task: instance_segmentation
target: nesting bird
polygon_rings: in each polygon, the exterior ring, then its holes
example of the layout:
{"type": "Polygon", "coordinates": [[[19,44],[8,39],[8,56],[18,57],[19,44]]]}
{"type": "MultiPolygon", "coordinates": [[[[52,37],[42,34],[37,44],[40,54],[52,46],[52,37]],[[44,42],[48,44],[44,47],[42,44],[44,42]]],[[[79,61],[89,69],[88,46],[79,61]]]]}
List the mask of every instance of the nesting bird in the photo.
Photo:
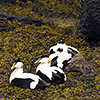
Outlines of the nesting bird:
{"type": "Polygon", "coordinates": [[[37,75],[42,79],[48,83],[55,84],[63,84],[66,80],[66,75],[65,74],[61,69],[54,66],[51,67],[50,64],[51,66],[51,62],[49,56],[42,56],[41,59],[38,60],[34,63],[38,63],[39,62],[40,63],[37,68],[36,71],[37,75]]]}
{"type": "Polygon", "coordinates": [[[92,74],[93,74],[93,70],[91,65],[87,62],[85,61],[84,57],[80,54],[74,54],[72,61],[72,62],[64,69],[71,72],[80,72],[84,75],[86,76],[91,73],[92,74]]]}
{"type": "Polygon", "coordinates": [[[16,68],[15,69],[10,76],[9,82],[10,82],[12,86],[16,86],[19,87],[23,88],[27,89],[25,88],[36,89],[45,89],[46,87],[46,85],[45,85],[43,80],[38,76],[34,74],[28,73],[23,73],[23,63],[18,59],[17,61],[16,59],[12,67],[10,68],[12,69],[16,68]]]}
{"type": "Polygon", "coordinates": [[[73,53],[72,52],[76,53],[80,53],[79,52],[76,48],[66,45],[63,40],[61,40],[56,44],[58,45],[52,46],[49,50],[49,52],[52,54],[48,57],[51,59],[51,66],[54,66],[59,67],[65,69],[65,68],[71,61],[73,57],[73,53]]]}
{"type": "Polygon", "coordinates": [[[57,45],[52,46],[49,50],[50,54],[52,54],[58,51],[60,52],[64,52],[62,51],[69,53],[67,51],[68,49],[71,50],[76,53],[80,53],[79,52],[76,48],[66,45],[63,40],[60,40],[57,44],[57,45]]]}
{"type": "Polygon", "coordinates": [[[54,66],[65,69],[66,66],[71,62],[72,56],[72,55],[66,52],[60,52],[62,53],[57,52],[55,53],[50,55],[49,57],[51,60],[51,66],[54,66]],[[55,57],[54,58],[54,56],[55,56],[55,57]]]}
{"type": "Polygon", "coordinates": [[[49,50],[50,54],[56,53],[57,51],[62,52],[64,49],[66,44],[65,44],[63,40],[60,40],[57,44],[57,45],[52,46],[49,50]]]}

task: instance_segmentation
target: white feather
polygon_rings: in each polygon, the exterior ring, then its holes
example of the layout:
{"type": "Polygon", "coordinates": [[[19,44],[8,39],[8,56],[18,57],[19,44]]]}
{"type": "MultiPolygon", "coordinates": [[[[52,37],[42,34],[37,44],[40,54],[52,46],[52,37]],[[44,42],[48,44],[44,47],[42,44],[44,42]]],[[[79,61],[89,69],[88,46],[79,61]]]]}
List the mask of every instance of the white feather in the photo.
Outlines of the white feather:
{"type": "Polygon", "coordinates": [[[64,80],[66,81],[66,76],[64,72],[59,68],[54,66],[52,66],[52,72],[57,73],[57,71],[63,74],[64,74],[65,78],[64,80]]]}
{"type": "MultiPolygon", "coordinates": [[[[63,61],[68,60],[73,57],[72,56],[72,55],[66,52],[62,52],[58,55],[57,62],[57,66],[61,68],[63,67],[63,61]]],[[[67,62],[70,63],[70,62],[71,61],[67,62]]]]}
{"type": "Polygon", "coordinates": [[[34,80],[34,81],[30,83],[30,86],[33,90],[35,88],[39,81],[40,77],[37,75],[29,73],[23,73],[23,70],[22,66],[23,68],[23,63],[21,62],[17,62],[15,66],[12,66],[16,68],[12,73],[10,76],[9,82],[11,83],[11,81],[15,78],[24,79],[28,79],[26,78],[30,79],[34,80]]]}
{"type": "Polygon", "coordinates": [[[50,60],[49,56],[48,58],[46,57],[46,58],[43,58],[41,59],[41,63],[38,65],[38,67],[37,67],[36,72],[38,72],[39,70],[44,74],[51,80],[52,79],[52,72],[57,73],[57,71],[64,74],[65,78],[64,80],[66,81],[66,76],[64,72],[60,68],[57,68],[57,67],[53,66],[51,68],[50,63],[48,63],[48,60],[50,60]],[[57,70],[57,71],[56,70],[57,70]]]}
{"type": "Polygon", "coordinates": [[[44,62],[42,62],[38,66],[36,70],[37,73],[40,70],[42,73],[45,74],[46,76],[48,76],[49,79],[51,79],[52,78],[52,70],[51,71],[50,64],[47,63],[48,60],[48,58],[44,58],[40,60],[44,62]],[[44,61],[44,60],[46,60],[44,61]],[[46,62],[46,63],[45,63],[46,62]]]}

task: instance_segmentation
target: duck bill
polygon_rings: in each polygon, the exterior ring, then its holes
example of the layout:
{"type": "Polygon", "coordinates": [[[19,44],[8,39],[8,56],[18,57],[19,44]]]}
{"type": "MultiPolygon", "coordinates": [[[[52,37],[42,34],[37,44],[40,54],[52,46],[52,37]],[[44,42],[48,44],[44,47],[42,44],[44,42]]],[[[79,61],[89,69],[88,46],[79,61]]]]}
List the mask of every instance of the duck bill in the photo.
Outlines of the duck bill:
{"type": "Polygon", "coordinates": [[[50,64],[48,63],[52,63],[51,62],[50,58],[47,63],[50,64]]]}
{"type": "Polygon", "coordinates": [[[12,69],[16,68],[15,67],[15,63],[14,63],[11,68],[12,69]]]}
{"type": "Polygon", "coordinates": [[[38,60],[33,63],[40,63],[38,62],[42,59],[40,57],[38,60]]]}

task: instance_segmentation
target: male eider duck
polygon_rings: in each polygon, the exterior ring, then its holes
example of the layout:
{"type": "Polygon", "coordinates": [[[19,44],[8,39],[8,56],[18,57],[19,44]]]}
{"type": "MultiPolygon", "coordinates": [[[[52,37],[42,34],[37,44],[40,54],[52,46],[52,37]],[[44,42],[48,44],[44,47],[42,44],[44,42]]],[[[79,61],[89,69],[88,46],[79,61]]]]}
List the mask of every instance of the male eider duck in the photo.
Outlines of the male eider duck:
{"type": "Polygon", "coordinates": [[[67,52],[68,49],[76,53],[79,53],[79,51],[75,48],[71,46],[65,44],[63,40],[60,40],[57,44],[57,45],[52,46],[49,50],[50,54],[52,54],[58,51],[61,52],[67,52]]]}
{"type": "Polygon", "coordinates": [[[9,82],[10,82],[12,86],[16,86],[19,87],[24,88],[27,89],[25,88],[36,89],[45,89],[46,87],[46,85],[45,85],[43,80],[39,78],[40,77],[34,74],[28,73],[23,73],[23,63],[18,59],[17,61],[16,59],[12,67],[10,68],[12,69],[16,68],[15,69],[10,76],[9,82]]]}
{"type": "Polygon", "coordinates": [[[60,40],[57,44],[57,45],[52,46],[49,50],[50,54],[56,53],[57,51],[62,52],[65,45],[64,41],[62,40],[60,40]]]}
{"type": "Polygon", "coordinates": [[[49,49],[49,50],[51,54],[49,57],[50,57],[51,61],[51,66],[56,66],[64,69],[64,68],[68,66],[68,65],[71,61],[71,60],[73,57],[73,53],[75,53],[75,54],[80,52],[75,48],[67,45],[66,45],[63,40],[61,40],[57,43],[58,44],[54,46],[49,49]],[[51,50],[55,52],[53,53],[51,53],[51,50]]]}
{"type": "Polygon", "coordinates": [[[55,53],[50,55],[49,57],[51,61],[51,67],[54,66],[65,69],[66,66],[70,63],[72,59],[72,55],[68,53],[64,52],[59,53],[58,51],[55,53]]]}
{"type": "Polygon", "coordinates": [[[50,61],[51,63],[49,56],[42,56],[41,59],[37,60],[35,63],[41,62],[40,63],[37,68],[36,71],[37,75],[42,79],[48,83],[55,84],[63,84],[66,80],[66,76],[64,72],[59,68],[54,66],[50,67],[50,61]]]}
{"type": "Polygon", "coordinates": [[[72,59],[72,55],[66,52],[61,52],[58,57],[57,62],[57,66],[64,69],[68,66],[72,59]]]}
{"type": "Polygon", "coordinates": [[[64,69],[71,63],[73,56],[75,54],[76,53],[71,51],[73,50],[69,51],[71,50],[67,50],[67,52],[61,52],[60,54],[58,50],[56,53],[50,55],[49,57],[51,60],[51,66],[54,66],[59,67],[64,69]],[[74,53],[74,54],[73,54],[73,53],[74,53]]]}

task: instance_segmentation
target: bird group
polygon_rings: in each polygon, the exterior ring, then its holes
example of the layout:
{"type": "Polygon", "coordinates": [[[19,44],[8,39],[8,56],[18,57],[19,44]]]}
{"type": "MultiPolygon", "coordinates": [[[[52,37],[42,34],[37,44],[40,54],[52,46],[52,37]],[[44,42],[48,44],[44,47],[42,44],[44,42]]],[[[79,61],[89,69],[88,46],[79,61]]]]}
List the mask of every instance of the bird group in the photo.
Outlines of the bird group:
{"type": "Polygon", "coordinates": [[[63,70],[71,72],[72,71],[76,71],[80,72],[85,75],[86,75],[93,72],[92,66],[87,63],[84,59],[84,58],[76,48],[66,45],[63,40],[60,40],[57,44],[53,46],[49,49],[50,55],[43,55],[35,62],[33,63],[37,63],[39,64],[36,69],[36,74],[28,73],[23,73],[23,64],[20,60],[20,59],[15,60],[13,66],[10,68],[12,69],[16,68],[15,69],[10,76],[9,82],[10,82],[12,86],[15,86],[23,88],[38,89],[45,89],[47,87],[46,83],[49,83],[54,85],[59,84],[63,84],[66,80],[66,75],[63,70]]]}

